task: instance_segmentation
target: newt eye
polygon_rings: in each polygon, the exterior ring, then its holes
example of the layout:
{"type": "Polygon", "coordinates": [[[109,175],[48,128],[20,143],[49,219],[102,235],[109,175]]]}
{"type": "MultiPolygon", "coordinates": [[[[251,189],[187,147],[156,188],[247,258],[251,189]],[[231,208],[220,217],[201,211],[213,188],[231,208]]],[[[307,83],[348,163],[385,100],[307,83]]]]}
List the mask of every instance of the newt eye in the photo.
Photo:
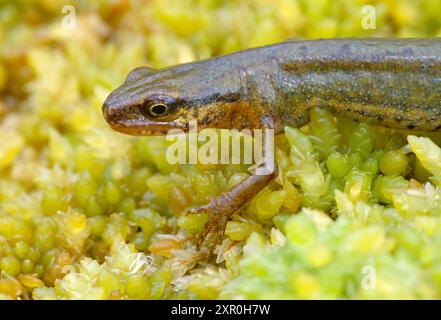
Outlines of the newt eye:
{"type": "Polygon", "coordinates": [[[168,107],[167,105],[160,103],[156,103],[158,104],[154,104],[149,107],[149,112],[152,116],[159,117],[164,115],[167,113],[168,107]]]}
{"type": "Polygon", "coordinates": [[[143,115],[150,118],[161,118],[168,117],[176,108],[176,102],[174,98],[167,96],[161,95],[159,96],[152,96],[146,101],[142,104],[140,110],[143,115]]]}

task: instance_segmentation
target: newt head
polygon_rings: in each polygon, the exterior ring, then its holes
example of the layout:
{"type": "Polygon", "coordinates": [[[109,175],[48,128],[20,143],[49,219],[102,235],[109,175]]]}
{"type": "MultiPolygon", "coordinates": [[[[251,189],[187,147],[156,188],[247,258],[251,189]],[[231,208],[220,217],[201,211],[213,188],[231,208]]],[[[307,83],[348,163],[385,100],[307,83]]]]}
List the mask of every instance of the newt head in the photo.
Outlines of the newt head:
{"type": "Polygon", "coordinates": [[[105,119],[113,129],[119,132],[131,135],[165,135],[170,129],[180,129],[188,133],[190,120],[196,120],[199,130],[205,128],[232,128],[232,124],[247,118],[243,112],[237,112],[242,103],[240,79],[235,79],[234,72],[230,72],[226,66],[206,65],[206,61],[201,61],[158,70],[143,67],[137,68],[130,72],[124,83],[110,94],[105,101],[102,108],[105,119]]]}

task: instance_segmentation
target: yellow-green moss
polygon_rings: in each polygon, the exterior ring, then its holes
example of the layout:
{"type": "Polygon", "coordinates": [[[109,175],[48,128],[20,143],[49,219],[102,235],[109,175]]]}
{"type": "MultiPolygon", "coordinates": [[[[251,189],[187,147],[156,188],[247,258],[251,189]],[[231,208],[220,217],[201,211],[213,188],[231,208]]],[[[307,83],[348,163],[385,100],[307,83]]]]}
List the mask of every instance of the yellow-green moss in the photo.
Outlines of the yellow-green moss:
{"type": "Polygon", "coordinates": [[[155,0],[136,3],[129,0],[105,1],[70,1],[76,9],[76,30],[63,29],[61,9],[65,1],[10,1],[0,4],[0,298],[50,299],[285,298],[441,298],[441,246],[440,134],[430,134],[425,138],[345,120],[337,120],[326,110],[317,109],[312,112],[310,125],[300,129],[286,128],[286,133],[277,138],[276,156],[282,176],[252,200],[242,213],[233,216],[227,227],[225,240],[215,251],[218,258],[200,266],[194,243],[207,217],[203,215],[185,216],[183,210],[206,203],[209,198],[236,184],[250,173],[242,166],[173,166],[165,161],[166,141],[160,137],[144,138],[123,136],[108,128],[101,115],[101,105],[108,93],[121,83],[130,70],[141,65],[161,67],[297,37],[306,38],[349,36],[441,36],[440,2],[436,0],[397,0],[377,1],[377,30],[361,29],[361,7],[373,1],[331,0],[224,0],[155,0]],[[366,275],[375,273],[375,287],[366,287],[366,275]]]}

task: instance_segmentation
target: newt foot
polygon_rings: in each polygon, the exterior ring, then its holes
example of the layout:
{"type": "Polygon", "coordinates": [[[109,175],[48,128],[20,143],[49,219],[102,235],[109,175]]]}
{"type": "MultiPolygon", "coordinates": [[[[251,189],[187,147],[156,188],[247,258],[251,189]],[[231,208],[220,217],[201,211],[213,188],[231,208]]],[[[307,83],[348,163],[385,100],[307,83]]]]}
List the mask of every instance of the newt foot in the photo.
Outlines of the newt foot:
{"type": "Polygon", "coordinates": [[[205,224],[203,231],[199,237],[197,245],[198,249],[205,247],[210,251],[218,244],[223,241],[226,226],[230,217],[235,211],[227,210],[231,208],[221,204],[217,197],[212,197],[209,203],[200,207],[190,209],[185,212],[185,214],[193,215],[194,214],[207,214],[208,218],[205,224]]]}

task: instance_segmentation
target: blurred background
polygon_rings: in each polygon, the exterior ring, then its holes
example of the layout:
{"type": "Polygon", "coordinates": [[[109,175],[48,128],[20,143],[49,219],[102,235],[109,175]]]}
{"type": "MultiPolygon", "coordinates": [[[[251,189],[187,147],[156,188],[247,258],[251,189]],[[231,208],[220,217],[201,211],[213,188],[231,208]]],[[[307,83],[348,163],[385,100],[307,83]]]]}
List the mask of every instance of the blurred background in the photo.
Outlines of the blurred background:
{"type": "MultiPolygon", "coordinates": [[[[223,190],[232,176],[242,178],[244,173],[234,169],[199,171],[172,167],[164,161],[164,143],[154,139],[125,137],[110,130],[104,122],[101,113],[101,106],[108,93],[121,83],[131,69],[145,65],[157,68],[228,53],[238,50],[283,41],[289,38],[361,37],[416,37],[441,36],[441,0],[151,0],[71,1],[49,0],[0,0],[0,297],[7,298],[93,298],[138,298],[191,297],[188,293],[177,293],[169,288],[171,282],[193,267],[191,252],[181,252],[181,256],[170,258],[172,249],[179,249],[183,238],[175,235],[177,226],[191,233],[200,230],[204,220],[186,220],[178,216],[187,205],[207,202],[208,197],[223,190]],[[365,30],[362,26],[365,5],[375,7],[375,28],[365,30]],[[155,265],[147,277],[145,271],[147,250],[155,254],[155,265]],[[170,267],[177,259],[191,261],[178,271],[170,267]],[[100,265],[109,255],[114,259],[105,266],[100,265]],[[92,287],[90,279],[100,284],[92,287]]],[[[216,298],[222,283],[230,280],[225,274],[217,274],[211,284],[195,282],[192,288],[201,298],[216,298]]],[[[260,225],[238,224],[235,240],[245,240],[252,231],[259,231],[260,225]]],[[[337,291],[335,297],[356,295],[352,292],[337,291]]],[[[234,256],[225,258],[230,266],[236,264],[234,256]]],[[[388,287],[394,297],[400,294],[399,287],[394,291],[388,287]]],[[[310,278],[302,278],[310,289],[310,278]]],[[[257,297],[250,288],[248,297],[257,297]]],[[[299,204],[292,204],[293,212],[299,204]]]]}

